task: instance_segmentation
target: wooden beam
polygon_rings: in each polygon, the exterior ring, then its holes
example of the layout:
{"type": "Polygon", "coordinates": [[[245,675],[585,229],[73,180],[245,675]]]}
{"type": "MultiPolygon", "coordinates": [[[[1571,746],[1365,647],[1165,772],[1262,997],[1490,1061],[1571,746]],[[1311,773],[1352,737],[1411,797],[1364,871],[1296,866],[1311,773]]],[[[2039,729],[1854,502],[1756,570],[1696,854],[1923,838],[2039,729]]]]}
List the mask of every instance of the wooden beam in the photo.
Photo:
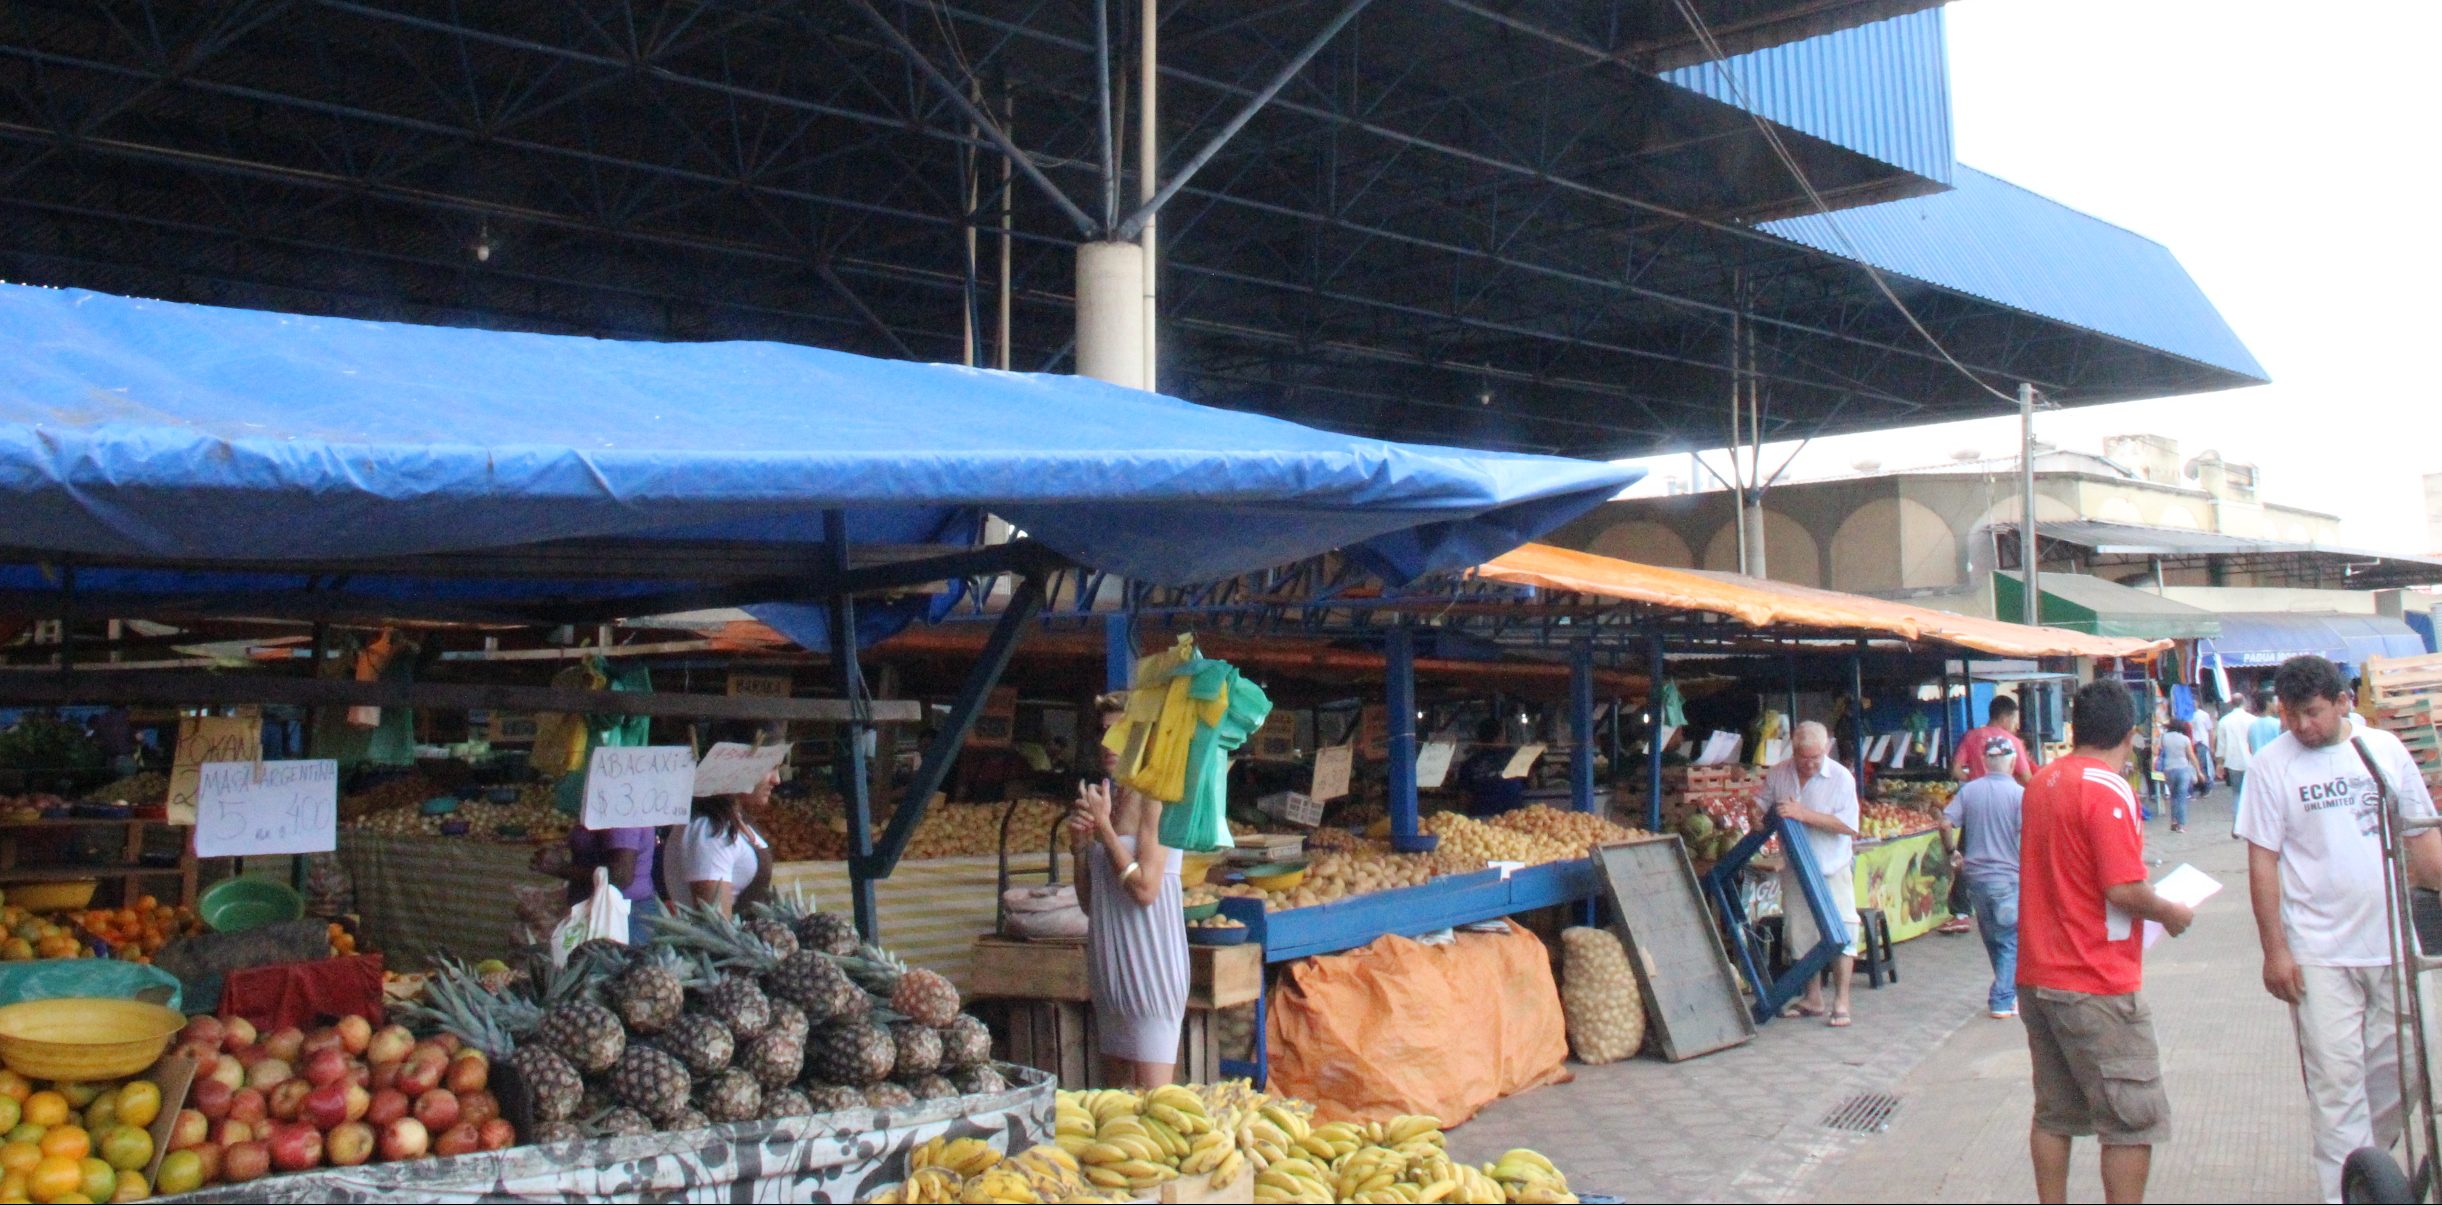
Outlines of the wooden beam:
{"type": "MultiPolygon", "coordinates": [[[[182,706],[261,705],[410,707],[455,711],[500,710],[845,723],[851,716],[848,702],[836,699],[781,699],[659,692],[592,691],[488,684],[367,682],[293,677],[260,672],[170,673],[140,671],[62,673],[47,671],[0,671],[0,701],[21,704],[140,703],[182,706]]],[[[919,722],[922,706],[915,700],[874,701],[868,718],[876,722],[919,722]]]]}

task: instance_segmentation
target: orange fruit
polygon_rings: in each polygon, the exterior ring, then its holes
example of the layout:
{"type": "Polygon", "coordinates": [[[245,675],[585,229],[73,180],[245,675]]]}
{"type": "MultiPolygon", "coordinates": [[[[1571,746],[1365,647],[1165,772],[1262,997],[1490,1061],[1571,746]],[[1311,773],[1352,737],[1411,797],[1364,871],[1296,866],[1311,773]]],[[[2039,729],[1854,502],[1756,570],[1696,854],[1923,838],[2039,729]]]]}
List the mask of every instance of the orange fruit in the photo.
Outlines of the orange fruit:
{"type": "Polygon", "coordinates": [[[68,1195],[78,1193],[83,1185],[84,1171],[78,1159],[60,1156],[45,1156],[26,1177],[28,1195],[37,1201],[51,1202],[68,1195]]]}
{"type": "Polygon", "coordinates": [[[90,1132],[79,1126],[61,1125],[53,1128],[45,1134],[38,1144],[44,1156],[60,1156],[72,1159],[84,1159],[91,1151],[90,1132]]]}
{"type": "Polygon", "coordinates": [[[77,1191],[89,1199],[97,1202],[111,1199],[116,1191],[118,1174],[116,1169],[103,1160],[88,1157],[80,1160],[80,1185],[77,1191]]]}
{"type": "Polygon", "coordinates": [[[33,1093],[24,1098],[22,1110],[24,1122],[45,1127],[56,1126],[66,1121],[69,1111],[68,1101],[63,1095],[55,1091],[47,1090],[33,1093]]]}
{"type": "Polygon", "coordinates": [[[30,1199],[28,1195],[28,1173],[23,1170],[13,1170],[0,1174],[0,1201],[25,1201],[30,1199]]]}
{"type": "Polygon", "coordinates": [[[30,1172],[42,1159],[43,1153],[36,1144],[22,1141],[0,1144],[0,1171],[16,1173],[30,1172]]]}

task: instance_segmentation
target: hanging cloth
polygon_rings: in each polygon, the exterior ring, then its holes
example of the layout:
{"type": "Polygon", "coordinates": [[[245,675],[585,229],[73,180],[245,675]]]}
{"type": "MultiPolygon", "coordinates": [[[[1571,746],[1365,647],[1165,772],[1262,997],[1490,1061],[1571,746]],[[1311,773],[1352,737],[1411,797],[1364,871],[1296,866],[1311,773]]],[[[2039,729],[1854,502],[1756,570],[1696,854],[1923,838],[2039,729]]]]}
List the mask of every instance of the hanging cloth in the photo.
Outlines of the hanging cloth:
{"type": "Polygon", "coordinates": [[[1198,706],[1198,727],[1189,748],[1185,798],[1177,805],[1164,808],[1160,834],[1164,845],[1197,853],[1235,847],[1227,822],[1227,782],[1230,753],[1241,747],[1266,720],[1273,706],[1263,690],[1224,661],[1206,660],[1196,662],[1187,697],[1198,706]]]}
{"type": "Polygon", "coordinates": [[[1181,634],[1171,648],[1139,659],[1135,666],[1134,687],[1126,693],[1126,707],[1121,718],[1104,736],[1104,746],[1118,756],[1114,776],[1122,783],[1164,802],[1175,802],[1184,796],[1188,748],[1194,736],[1196,717],[1187,693],[1189,683],[1179,674],[1197,658],[1192,634],[1181,634]]]}
{"type": "Polygon", "coordinates": [[[1684,695],[1675,679],[1665,679],[1661,689],[1660,717],[1662,726],[1666,728],[1683,729],[1687,724],[1684,695]]]}

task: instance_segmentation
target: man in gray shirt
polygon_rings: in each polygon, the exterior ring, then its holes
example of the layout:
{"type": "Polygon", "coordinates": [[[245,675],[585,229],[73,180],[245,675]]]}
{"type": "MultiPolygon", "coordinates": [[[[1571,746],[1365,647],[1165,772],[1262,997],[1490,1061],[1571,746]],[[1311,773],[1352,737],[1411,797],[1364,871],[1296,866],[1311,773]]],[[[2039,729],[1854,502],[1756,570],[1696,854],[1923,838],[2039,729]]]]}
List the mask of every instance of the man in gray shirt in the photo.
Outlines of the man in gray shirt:
{"type": "Polygon", "coordinates": [[[1983,750],[1984,775],[1962,786],[1942,815],[1945,829],[1962,829],[1960,873],[1964,876],[1977,927],[1996,976],[1987,996],[1991,1017],[2000,1020],[2017,1016],[2015,979],[2018,937],[2019,865],[2023,789],[2014,778],[2016,750],[2008,740],[1990,739],[1983,750]]]}

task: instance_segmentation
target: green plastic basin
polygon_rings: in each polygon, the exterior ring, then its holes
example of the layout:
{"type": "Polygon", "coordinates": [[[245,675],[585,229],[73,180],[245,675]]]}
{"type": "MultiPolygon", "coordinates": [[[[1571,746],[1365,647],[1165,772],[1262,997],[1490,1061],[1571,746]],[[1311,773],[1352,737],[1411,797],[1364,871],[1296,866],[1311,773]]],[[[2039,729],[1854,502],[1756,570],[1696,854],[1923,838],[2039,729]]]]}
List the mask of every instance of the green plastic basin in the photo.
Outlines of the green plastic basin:
{"type": "Polygon", "coordinates": [[[204,892],[198,903],[198,913],[207,925],[217,932],[226,933],[240,932],[301,918],[304,910],[303,899],[291,888],[274,882],[247,878],[232,878],[216,885],[204,892]]]}

